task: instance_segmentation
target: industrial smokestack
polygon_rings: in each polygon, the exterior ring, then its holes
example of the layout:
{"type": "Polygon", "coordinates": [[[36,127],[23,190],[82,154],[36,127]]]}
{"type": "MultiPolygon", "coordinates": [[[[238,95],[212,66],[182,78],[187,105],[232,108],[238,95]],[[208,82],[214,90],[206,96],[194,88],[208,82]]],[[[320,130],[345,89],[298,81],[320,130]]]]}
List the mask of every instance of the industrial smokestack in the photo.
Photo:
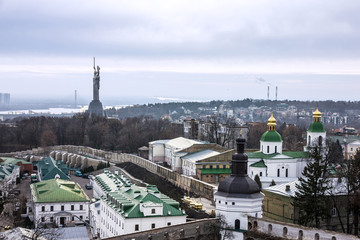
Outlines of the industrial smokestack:
{"type": "Polygon", "coordinates": [[[267,100],[269,100],[269,96],[270,86],[268,86],[267,96],[267,100]]]}
{"type": "Polygon", "coordinates": [[[75,90],[75,109],[77,106],[77,90],[75,90]]]}
{"type": "Polygon", "coordinates": [[[278,94],[278,87],[276,85],[276,92],[275,99],[277,102],[278,94]]]}

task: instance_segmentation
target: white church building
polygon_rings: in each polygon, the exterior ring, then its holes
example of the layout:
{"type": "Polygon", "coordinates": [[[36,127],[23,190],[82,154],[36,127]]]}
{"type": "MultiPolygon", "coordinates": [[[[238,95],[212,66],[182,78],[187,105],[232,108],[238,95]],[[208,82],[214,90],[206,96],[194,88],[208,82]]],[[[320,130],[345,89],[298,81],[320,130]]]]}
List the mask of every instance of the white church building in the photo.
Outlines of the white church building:
{"type": "Polygon", "coordinates": [[[272,114],[268,121],[268,130],[262,136],[260,140],[260,150],[256,152],[248,152],[248,161],[249,175],[252,179],[257,175],[259,176],[262,183],[262,187],[268,187],[273,180],[276,184],[280,184],[297,180],[301,175],[304,168],[309,160],[309,150],[316,144],[320,143],[325,145],[326,136],[326,132],[321,121],[321,113],[317,108],[313,113],[313,122],[311,123],[307,132],[307,144],[304,148],[304,151],[283,151],[282,145],[283,141],[281,135],[276,130],[276,120],[272,114]]]}

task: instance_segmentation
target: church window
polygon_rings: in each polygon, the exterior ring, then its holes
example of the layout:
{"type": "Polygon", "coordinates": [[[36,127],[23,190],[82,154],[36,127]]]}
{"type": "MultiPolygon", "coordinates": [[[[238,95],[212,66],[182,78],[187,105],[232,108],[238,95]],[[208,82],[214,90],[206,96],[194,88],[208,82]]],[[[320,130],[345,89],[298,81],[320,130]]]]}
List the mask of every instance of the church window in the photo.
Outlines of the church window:
{"type": "Polygon", "coordinates": [[[227,202],[224,203],[227,205],[227,202]]]}
{"type": "Polygon", "coordinates": [[[135,226],[135,231],[139,231],[139,225],[137,223],[135,226]]]}
{"type": "Polygon", "coordinates": [[[232,205],[235,205],[235,202],[232,202],[232,205]]]}
{"type": "Polygon", "coordinates": [[[288,170],[287,168],[285,173],[286,177],[288,177],[288,170]]]}
{"type": "Polygon", "coordinates": [[[337,210],[335,206],[332,208],[332,216],[337,216],[337,210]]]}
{"type": "Polygon", "coordinates": [[[153,214],[155,214],[155,209],[152,209],[151,212],[153,214]]]}
{"type": "Polygon", "coordinates": [[[280,177],[280,169],[278,169],[277,172],[277,177],[280,177]]]}
{"type": "Polygon", "coordinates": [[[267,153],[271,152],[270,151],[270,147],[268,145],[267,147],[267,153]]]}
{"type": "Polygon", "coordinates": [[[260,176],[262,176],[262,172],[260,172],[260,176]]]}
{"type": "Polygon", "coordinates": [[[235,229],[240,229],[240,221],[241,220],[237,219],[235,221],[235,229]]]}
{"type": "Polygon", "coordinates": [[[311,145],[311,136],[309,136],[308,143],[308,145],[311,145]]]}
{"type": "Polygon", "coordinates": [[[277,146],[275,146],[275,153],[277,153],[277,146]]]}
{"type": "Polygon", "coordinates": [[[322,136],[319,136],[319,140],[318,138],[319,142],[319,146],[322,146],[322,136]]]}
{"type": "Polygon", "coordinates": [[[155,223],[152,223],[151,227],[152,229],[155,228],[155,223]]]}

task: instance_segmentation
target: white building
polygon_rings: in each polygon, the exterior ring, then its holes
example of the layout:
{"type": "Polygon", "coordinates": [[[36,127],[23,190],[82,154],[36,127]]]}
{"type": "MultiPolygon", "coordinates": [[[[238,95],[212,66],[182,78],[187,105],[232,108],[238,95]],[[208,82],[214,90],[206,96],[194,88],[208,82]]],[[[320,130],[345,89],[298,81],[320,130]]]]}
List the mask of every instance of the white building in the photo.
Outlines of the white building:
{"type": "Polygon", "coordinates": [[[262,218],[262,203],[264,196],[260,191],[258,184],[247,175],[247,164],[248,158],[244,151],[245,139],[237,139],[237,153],[232,156],[232,172],[231,176],[226,177],[225,180],[220,182],[218,190],[215,194],[214,199],[216,207],[216,215],[222,218],[226,224],[226,226],[221,226],[229,231],[233,231],[234,239],[241,240],[243,239],[243,232],[248,230],[248,216],[262,218]]]}
{"type": "Polygon", "coordinates": [[[149,160],[154,162],[158,162],[165,163],[169,166],[171,166],[171,169],[177,171],[181,172],[181,164],[180,157],[185,155],[187,153],[182,153],[181,150],[185,149],[195,144],[203,144],[203,142],[193,140],[181,137],[169,140],[162,140],[154,141],[149,143],[149,160]]]}
{"type": "MultiPolygon", "coordinates": [[[[182,174],[190,176],[195,176],[197,175],[196,170],[197,169],[196,166],[198,163],[198,161],[200,161],[210,157],[215,156],[220,154],[220,152],[213,150],[209,149],[205,149],[194,153],[190,153],[182,157],[181,156],[182,170],[182,174]]],[[[206,163],[201,163],[204,164],[206,163]]]]}
{"type": "Polygon", "coordinates": [[[10,190],[11,191],[16,185],[16,177],[17,179],[20,175],[20,167],[16,165],[12,164],[8,164],[3,166],[0,165],[0,197],[7,197],[10,190]]]}
{"type": "Polygon", "coordinates": [[[262,136],[260,142],[260,151],[247,153],[249,158],[248,165],[249,171],[249,175],[252,179],[257,175],[259,176],[263,187],[269,187],[272,181],[273,181],[277,184],[285,183],[297,180],[302,175],[302,171],[310,160],[310,155],[308,151],[313,147],[315,143],[322,142],[320,143],[325,144],[326,137],[326,133],[321,122],[321,114],[318,109],[313,113],[314,119],[313,123],[311,123],[307,132],[307,146],[304,147],[305,151],[283,151],[282,146],[282,137],[276,130],[276,120],[272,114],[268,121],[268,130],[262,136]]]}
{"type": "Polygon", "coordinates": [[[89,203],[90,201],[88,197],[77,183],[70,181],[59,179],[53,179],[35,183],[30,185],[31,191],[31,196],[30,209],[28,209],[28,213],[33,212],[33,219],[36,226],[40,225],[48,224],[50,225],[55,224],[58,226],[62,225],[62,226],[78,224],[83,224],[85,220],[89,220],[89,203]]]}
{"type": "Polygon", "coordinates": [[[146,187],[141,187],[131,184],[124,176],[112,173],[105,169],[104,173],[96,176],[93,183],[94,187],[94,196],[97,200],[90,208],[90,224],[94,226],[95,234],[99,235],[101,239],[104,238],[157,228],[184,223],[186,222],[186,215],[179,207],[179,203],[171,199],[165,195],[159,192],[156,186],[150,185],[146,187]]]}

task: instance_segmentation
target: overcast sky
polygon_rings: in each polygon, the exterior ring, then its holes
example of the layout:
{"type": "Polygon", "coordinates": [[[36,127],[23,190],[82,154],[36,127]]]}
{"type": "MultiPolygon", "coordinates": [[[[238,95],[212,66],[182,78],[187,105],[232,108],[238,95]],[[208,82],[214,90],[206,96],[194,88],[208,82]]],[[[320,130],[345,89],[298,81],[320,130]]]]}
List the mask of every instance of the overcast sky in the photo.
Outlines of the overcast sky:
{"type": "Polygon", "coordinates": [[[318,100],[324,99],[343,100],[359,100],[360,86],[360,1],[282,0],[215,1],[133,0],[103,0],[99,1],[91,0],[0,0],[0,92],[9,92],[13,98],[72,98],[75,88],[81,98],[90,101],[92,96],[93,56],[101,68],[100,73],[101,78],[100,97],[104,104],[111,99],[121,101],[126,98],[141,99],[158,97],[194,100],[265,98],[270,85],[270,98],[275,98],[275,85],[279,88],[278,99],[318,100]]]}

